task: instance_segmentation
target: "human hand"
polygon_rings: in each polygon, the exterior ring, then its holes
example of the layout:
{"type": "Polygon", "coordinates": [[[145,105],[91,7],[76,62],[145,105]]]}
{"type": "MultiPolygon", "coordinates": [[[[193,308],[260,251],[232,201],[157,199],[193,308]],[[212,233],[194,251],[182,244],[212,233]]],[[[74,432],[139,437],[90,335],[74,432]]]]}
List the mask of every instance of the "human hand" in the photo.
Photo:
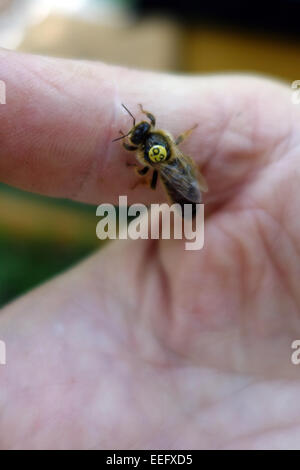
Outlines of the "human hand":
{"type": "Polygon", "coordinates": [[[1,78],[7,85],[7,106],[0,106],[0,172],[2,181],[26,190],[98,204],[104,202],[117,203],[119,194],[127,194],[129,203],[163,202],[166,198],[161,188],[154,192],[144,186],[131,189],[137,177],[125,164],[129,157],[120,145],[110,143],[120,128],[127,129],[131,124],[119,105],[123,102],[133,111],[140,102],[157,116],[157,125],[176,135],[195,124],[200,124],[181,148],[201,165],[209,187],[206,199],[205,245],[202,251],[185,251],[182,240],[130,240],[113,242],[75,268],[40,287],[3,309],[0,316],[0,338],[7,343],[8,364],[0,368],[0,448],[97,448],[130,449],[153,448],[298,448],[299,369],[291,363],[291,342],[300,337],[299,309],[300,243],[300,223],[298,217],[300,167],[299,162],[300,112],[291,102],[289,88],[273,81],[249,76],[220,76],[188,77],[139,72],[106,65],[29,56],[1,50],[1,78]]]}

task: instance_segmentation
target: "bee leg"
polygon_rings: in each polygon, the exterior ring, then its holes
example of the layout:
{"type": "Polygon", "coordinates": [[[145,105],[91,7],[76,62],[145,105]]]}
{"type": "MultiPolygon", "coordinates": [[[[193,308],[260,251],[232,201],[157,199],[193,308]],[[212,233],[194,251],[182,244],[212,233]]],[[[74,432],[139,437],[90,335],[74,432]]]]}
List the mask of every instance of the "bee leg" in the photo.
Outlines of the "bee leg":
{"type": "Polygon", "coordinates": [[[127,167],[134,167],[138,175],[143,176],[148,172],[150,168],[147,166],[146,166],[142,168],[138,168],[138,165],[136,163],[132,163],[128,162],[126,164],[127,167]]]}
{"type": "Polygon", "coordinates": [[[177,145],[178,145],[184,141],[192,132],[198,125],[199,124],[195,124],[194,126],[181,134],[176,138],[175,143],[177,145]]]}
{"type": "Polygon", "coordinates": [[[131,151],[137,150],[139,148],[133,145],[131,145],[125,142],[123,142],[123,146],[126,150],[131,151]]]}
{"type": "Polygon", "coordinates": [[[140,103],[139,105],[142,113],[143,113],[147,116],[151,123],[153,127],[155,127],[156,121],[155,117],[154,116],[154,115],[147,111],[143,109],[143,107],[140,103]]]}
{"type": "Polygon", "coordinates": [[[197,168],[198,169],[197,176],[198,181],[201,191],[206,192],[208,192],[208,186],[205,178],[202,173],[202,169],[203,165],[199,165],[198,163],[197,168]]]}
{"type": "Polygon", "coordinates": [[[145,168],[139,169],[138,168],[137,173],[142,176],[146,174],[149,170],[149,167],[147,166],[143,167],[145,168]]]}
{"type": "Polygon", "coordinates": [[[152,179],[150,185],[151,189],[155,190],[157,185],[158,173],[158,171],[156,170],[153,171],[152,179]]]}

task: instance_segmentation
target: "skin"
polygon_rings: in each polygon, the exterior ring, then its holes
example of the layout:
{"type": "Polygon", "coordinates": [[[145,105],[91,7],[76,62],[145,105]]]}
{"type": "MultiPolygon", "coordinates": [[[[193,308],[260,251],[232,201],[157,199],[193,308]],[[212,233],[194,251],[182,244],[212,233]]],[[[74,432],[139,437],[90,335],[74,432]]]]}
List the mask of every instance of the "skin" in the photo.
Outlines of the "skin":
{"type": "Polygon", "coordinates": [[[300,179],[300,108],[291,102],[290,86],[263,78],[237,75],[191,77],[154,74],[93,63],[69,61],[19,54],[3,50],[0,54],[1,78],[7,85],[7,106],[0,106],[1,181],[26,190],[93,203],[117,202],[119,194],[128,195],[128,203],[166,201],[161,185],[155,193],[144,186],[133,187],[137,177],[125,162],[134,160],[134,154],[127,153],[119,143],[111,143],[121,127],[125,132],[131,125],[129,117],[121,108],[122,101],[139,117],[138,102],[157,116],[157,125],[176,135],[198,122],[198,126],[180,148],[201,166],[210,188],[206,196],[205,244],[203,251],[184,251],[184,240],[115,241],[74,268],[2,309],[0,317],[0,338],[7,343],[7,366],[0,366],[0,448],[145,449],[299,448],[300,414],[300,366],[291,364],[291,342],[300,338],[300,261],[299,183],[300,179]]]}

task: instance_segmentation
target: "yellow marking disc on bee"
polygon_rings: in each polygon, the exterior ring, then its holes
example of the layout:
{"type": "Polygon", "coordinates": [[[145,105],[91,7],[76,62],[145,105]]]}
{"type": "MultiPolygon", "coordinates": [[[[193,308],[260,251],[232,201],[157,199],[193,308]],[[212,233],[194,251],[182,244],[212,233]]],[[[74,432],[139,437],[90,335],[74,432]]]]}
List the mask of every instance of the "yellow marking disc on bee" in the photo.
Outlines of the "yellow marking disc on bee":
{"type": "Polygon", "coordinates": [[[167,157],[167,150],[164,146],[160,145],[155,145],[151,147],[148,154],[151,161],[156,162],[164,161],[167,157]]]}

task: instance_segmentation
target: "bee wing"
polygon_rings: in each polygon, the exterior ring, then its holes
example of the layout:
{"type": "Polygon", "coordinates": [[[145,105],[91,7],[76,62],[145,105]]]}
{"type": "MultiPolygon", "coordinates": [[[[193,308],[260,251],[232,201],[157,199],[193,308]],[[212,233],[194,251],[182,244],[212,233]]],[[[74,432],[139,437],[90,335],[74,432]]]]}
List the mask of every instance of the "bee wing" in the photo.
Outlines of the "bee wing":
{"type": "Polygon", "coordinates": [[[207,183],[204,177],[200,171],[198,171],[197,176],[198,181],[201,191],[206,192],[208,191],[208,188],[207,183]]]}
{"type": "Polygon", "coordinates": [[[197,169],[194,162],[191,157],[187,156],[183,154],[182,153],[179,148],[174,146],[173,150],[177,158],[179,158],[185,166],[189,165],[192,169],[192,172],[194,176],[197,180],[201,191],[203,192],[207,192],[208,190],[208,186],[206,181],[204,177],[200,171],[197,171],[197,169]]]}
{"type": "Polygon", "coordinates": [[[188,165],[184,165],[180,159],[174,158],[169,164],[167,163],[160,166],[160,173],[163,180],[164,180],[186,199],[192,202],[198,203],[201,197],[200,192],[200,187],[197,179],[192,167],[188,165]]]}
{"type": "Polygon", "coordinates": [[[208,190],[206,182],[203,176],[196,169],[193,160],[189,157],[181,153],[179,149],[174,144],[172,150],[174,157],[171,161],[160,165],[160,171],[162,178],[168,182],[185,198],[195,203],[199,202],[200,191],[206,192],[208,190]]]}

